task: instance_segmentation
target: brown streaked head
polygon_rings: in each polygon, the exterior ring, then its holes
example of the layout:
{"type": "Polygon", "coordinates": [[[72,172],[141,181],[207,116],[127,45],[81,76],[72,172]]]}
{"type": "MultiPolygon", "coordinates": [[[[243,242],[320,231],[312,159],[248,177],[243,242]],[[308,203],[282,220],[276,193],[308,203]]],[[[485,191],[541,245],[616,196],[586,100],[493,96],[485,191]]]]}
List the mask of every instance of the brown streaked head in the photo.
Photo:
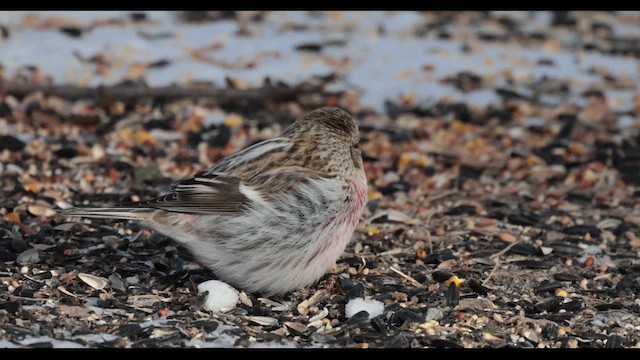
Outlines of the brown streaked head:
{"type": "Polygon", "coordinates": [[[306,133],[313,133],[321,129],[328,130],[333,134],[347,141],[352,145],[358,144],[359,140],[359,131],[355,122],[349,113],[337,107],[324,107],[310,112],[300,117],[290,126],[284,131],[283,135],[292,137],[305,136],[306,133]]]}

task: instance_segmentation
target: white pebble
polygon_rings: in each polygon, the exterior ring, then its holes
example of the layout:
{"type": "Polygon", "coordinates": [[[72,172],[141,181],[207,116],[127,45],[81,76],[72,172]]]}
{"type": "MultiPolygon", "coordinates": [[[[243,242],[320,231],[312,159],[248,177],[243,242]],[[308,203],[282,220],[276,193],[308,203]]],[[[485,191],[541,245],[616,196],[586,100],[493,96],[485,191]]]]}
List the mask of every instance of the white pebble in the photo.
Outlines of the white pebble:
{"type": "Polygon", "coordinates": [[[240,301],[239,293],[236,289],[225,283],[217,280],[210,280],[200,283],[198,286],[198,290],[199,294],[208,291],[207,298],[204,305],[204,309],[213,312],[218,312],[223,308],[233,308],[240,301]]]}
{"type": "Polygon", "coordinates": [[[357,298],[349,300],[345,307],[345,312],[348,319],[360,311],[365,311],[369,314],[369,318],[373,318],[383,313],[384,309],[384,305],[382,302],[375,300],[366,300],[362,298],[357,298]]]}

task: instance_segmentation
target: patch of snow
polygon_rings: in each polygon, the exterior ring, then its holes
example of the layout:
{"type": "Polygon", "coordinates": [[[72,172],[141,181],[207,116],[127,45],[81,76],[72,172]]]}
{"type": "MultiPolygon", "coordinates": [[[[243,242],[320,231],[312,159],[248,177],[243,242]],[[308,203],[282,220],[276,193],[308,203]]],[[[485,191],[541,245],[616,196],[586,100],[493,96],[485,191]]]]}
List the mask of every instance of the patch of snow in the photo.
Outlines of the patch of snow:
{"type": "Polygon", "coordinates": [[[367,300],[360,298],[357,298],[349,300],[345,307],[345,314],[348,319],[360,311],[365,311],[369,314],[369,318],[373,318],[377,316],[382,314],[384,310],[384,305],[381,301],[371,299],[367,300]]]}
{"type": "Polygon", "coordinates": [[[207,298],[204,305],[204,309],[214,312],[218,312],[224,308],[233,308],[239,301],[239,292],[231,286],[221,281],[215,280],[210,280],[200,283],[198,286],[198,290],[199,294],[208,291],[207,298]]]}
{"type": "MultiPolygon", "coordinates": [[[[485,78],[503,79],[500,74],[510,70],[516,76],[539,79],[545,76],[571,83],[571,96],[602,82],[601,77],[587,71],[594,67],[604,68],[616,77],[638,78],[639,72],[636,59],[593,52],[576,53],[566,49],[575,41],[567,31],[557,34],[564,47],[551,52],[542,45],[532,45],[479,43],[472,52],[463,52],[463,39],[441,39],[430,33],[421,37],[412,34],[431,20],[428,15],[417,12],[395,11],[345,11],[335,16],[325,13],[319,17],[308,11],[280,12],[266,12],[263,22],[247,24],[253,36],[237,36],[238,23],[233,20],[222,20],[210,23],[188,24],[178,22],[174,12],[145,11],[150,21],[145,23],[97,27],[84,33],[78,38],[70,38],[56,29],[32,29],[21,25],[22,15],[35,14],[41,19],[62,14],[45,11],[20,11],[16,12],[0,12],[0,20],[12,29],[10,37],[0,41],[0,61],[9,77],[25,64],[37,65],[57,83],[87,81],[89,85],[113,84],[125,79],[132,63],[146,63],[163,59],[170,61],[169,66],[147,70],[145,77],[150,86],[160,86],[192,79],[210,81],[220,86],[224,85],[227,75],[257,87],[265,76],[291,83],[301,81],[315,75],[340,74],[350,87],[362,90],[361,105],[378,110],[384,109],[384,101],[410,92],[415,93],[417,100],[465,97],[471,104],[484,105],[499,103],[499,98],[489,89],[478,90],[462,95],[451,84],[443,84],[439,80],[462,71],[471,71],[485,78]],[[108,54],[112,62],[106,77],[95,74],[95,65],[81,62],[72,55],[78,50],[84,58],[99,53],[108,54]],[[335,40],[345,40],[345,46],[325,46],[319,54],[295,50],[302,43],[322,43],[335,40]],[[141,38],[139,31],[151,33],[172,32],[172,37],[151,41],[141,38]],[[201,51],[216,62],[211,63],[190,55],[194,51],[201,51]],[[233,64],[252,62],[253,66],[239,68],[220,66],[218,62],[233,64]],[[306,24],[306,31],[288,31],[290,23],[306,24]],[[553,64],[549,66],[536,65],[541,58],[553,58],[553,64]],[[422,70],[427,64],[431,71],[422,70]],[[216,45],[216,51],[207,50],[216,45]],[[386,29],[381,34],[378,27],[386,29]]],[[[523,18],[523,30],[530,31],[547,28],[553,15],[549,12],[531,12],[519,14],[505,12],[516,19],[523,18]]],[[[63,14],[84,23],[111,16],[126,18],[130,12],[68,11],[63,14]]],[[[629,101],[636,89],[622,89],[616,95],[619,99],[612,105],[623,110],[630,108],[629,101]]],[[[220,120],[214,115],[206,123],[216,123],[220,120]]],[[[459,29],[463,34],[474,29],[459,29]]],[[[639,31],[631,26],[628,31],[639,31]]]]}

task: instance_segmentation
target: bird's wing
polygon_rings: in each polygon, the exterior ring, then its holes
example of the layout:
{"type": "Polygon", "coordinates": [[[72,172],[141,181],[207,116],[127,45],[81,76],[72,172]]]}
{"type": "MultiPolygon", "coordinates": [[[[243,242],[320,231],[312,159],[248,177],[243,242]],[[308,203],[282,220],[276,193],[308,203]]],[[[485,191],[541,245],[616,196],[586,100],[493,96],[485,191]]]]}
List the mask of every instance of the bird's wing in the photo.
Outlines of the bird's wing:
{"type": "MultiPolygon", "coordinates": [[[[305,191],[315,191],[309,187],[313,180],[328,178],[317,171],[295,166],[276,168],[248,179],[243,179],[223,173],[201,173],[191,178],[179,181],[173,184],[171,193],[152,200],[136,203],[135,206],[162,209],[167,211],[200,214],[225,213],[232,214],[245,210],[250,206],[259,206],[272,207],[285,195],[294,195],[305,196],[305,191]]],[[[130,206],[133,204],[123,204],[123,206],[130,206]]]]}
{"type": "Polygon", "coordinates": [[[179,212],[197,214],[206,214],[225,213],[232,214],[243,210],[246,206],[249,200],[241,191],[241,181],[239,178],[222,173],[215,173],[211,174],[201,173],[189,178],[175,182],[172,186],[172,192],[154,199],[140,202],[122,204],[118,206],[130,208],[151,208],[160,209],[173,212],[179,212]]]}

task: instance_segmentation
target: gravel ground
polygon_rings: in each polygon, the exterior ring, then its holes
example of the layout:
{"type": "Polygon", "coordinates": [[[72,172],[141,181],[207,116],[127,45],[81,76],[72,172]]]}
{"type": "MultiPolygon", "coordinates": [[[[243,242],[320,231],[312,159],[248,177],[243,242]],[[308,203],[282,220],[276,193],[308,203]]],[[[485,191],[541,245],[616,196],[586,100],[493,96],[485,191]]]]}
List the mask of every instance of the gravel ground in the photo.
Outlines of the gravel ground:
{"type": "Polygon", "coordinates": [[[152,32],[157,13],[86,15],[54,16],[48,13],[0,14],[0,183],[0,347],[133,347],[438,348],[567,348],[640,347],[640,208],[636,203],[640,192],[640,92],[637,85],[640,50],[640,12],[597,12],[381,13],[370,16],[377,26],[359,26],[362,14],[344,12],[276,13],[167,14],[185,34],[152,32]],[[75,205],[112,204],[166,193],[171,182],[202,170],[223,156],[277,134],[297,116],[322,105],[338,105],[350,111],[359,122],[370,193],[364,215],[350,245],[333,270],[315,286],[278,297],[241,293],[239,305],[220,314],[206,311],[196,285],[217,277],[172,240],[127,221],[65,219],[54,210],[75,205]],[[56,36],[78,47],[92,34],[126,31],[141,34],[138,41],[153,49],[157,38],[183,39],[189,31],[209,26],[227,29],[230,39],[259,42],[262,37],[270,40],[247,63],[215,51],[233,43],[211,37],[199,48],[180,48],[188,57],[144,62],[119,50],[97,53],[68,51],[60,56],[82,62],[88,76],[64,76],[63,69],[34,63],[19,51],[28,35],[56,36]],[[347,315],[347,302],[359,298],[383,302],[384,311],[371,319],[366,311],[347,315]],[[164,78],[216,95],[192,96],[174,88],[155,93],[164,78]],[[370,61],[352,55],[363,49],[362,38],[354,35],[364,33],[381,40],[367,48],[370,61]],[[212,72],[184,79],[179,71],[192,62],[212,72]],[[291,36],[277,55],[270,51],[281,33],[291,36]],[[422,58],[407,57],[413,44],[421,44],[422,58]],[[17,48],[14,58],[5,58],[7,48],[17,48]],[[389,64],[375,63],[388,52],[389,64]]]}

